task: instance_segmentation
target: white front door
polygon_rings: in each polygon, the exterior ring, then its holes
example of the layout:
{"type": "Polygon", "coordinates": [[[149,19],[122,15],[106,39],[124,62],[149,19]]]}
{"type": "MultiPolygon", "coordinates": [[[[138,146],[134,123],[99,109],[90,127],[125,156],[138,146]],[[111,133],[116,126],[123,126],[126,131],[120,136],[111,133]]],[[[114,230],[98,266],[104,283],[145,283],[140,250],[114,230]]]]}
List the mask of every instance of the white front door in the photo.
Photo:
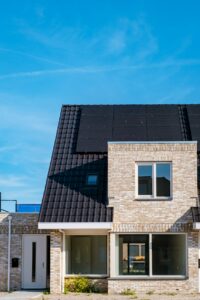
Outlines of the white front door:
{"type": "Polygon", "coordinates": [[[42,289],[46,288],[46,235],[43,235],[32,234],[28,235],[23,235],[23,260],[22,264],[23,268],[22,273],[22,288],[27,289],[42,289]]]}

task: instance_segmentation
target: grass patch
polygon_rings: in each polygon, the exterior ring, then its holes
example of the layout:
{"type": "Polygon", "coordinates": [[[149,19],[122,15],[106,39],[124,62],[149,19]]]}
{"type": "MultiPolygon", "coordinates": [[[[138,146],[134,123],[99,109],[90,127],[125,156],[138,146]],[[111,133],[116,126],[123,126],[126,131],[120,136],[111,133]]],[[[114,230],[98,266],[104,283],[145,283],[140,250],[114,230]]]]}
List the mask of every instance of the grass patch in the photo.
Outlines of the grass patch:
{"type": "Polygon", "coordinates": [[[165,292],[163,293],[158,294],[161,295],[172,296],[176,296],[178,294],[175,292],[165,292]]]}
{"type": "Polygon", "coordinates": [[[119,294],[127,296],[132,296],[131,299],[137,299],[136,291],[134,290],[129,289],[125,289],[119,294]]]}

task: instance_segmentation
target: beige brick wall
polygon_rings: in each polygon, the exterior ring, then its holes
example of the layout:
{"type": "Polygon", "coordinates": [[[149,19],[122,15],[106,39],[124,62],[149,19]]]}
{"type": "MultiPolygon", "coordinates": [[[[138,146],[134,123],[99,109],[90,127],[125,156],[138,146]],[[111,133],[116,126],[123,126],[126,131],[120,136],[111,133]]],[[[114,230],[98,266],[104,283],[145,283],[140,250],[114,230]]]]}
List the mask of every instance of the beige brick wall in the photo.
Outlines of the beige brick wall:
{"type": "Polygon", "coordinates": [[[0,291],[4,291],[7,290],[7,284],[8,262],[8,216],[10,215],[12,216],[11,229],[11,262],[13,257],[19,258],[19,268],[10,268],[10,286],[11,290],[20,290],[22,285],[22,240],[23,234],[30,234],[47,233],[47,231],[38,230],[38,214],[32,213],[34,214],[30,214],[10,213],[12,214],[4,213],[0,213],[0,291]]]}
{"type": "Polygon", "coordinates": [[[190,206],[196,206],[197,188],[197,149],[195,143],[159,144],[141,144],[129,143],[131,144],[110,143],[108,146],[108,189],[109,205],[114,207],[114,220],[112,232],[117,234],[124,233],[149,232],[188,232],[187,244],[188,248],[188,278],[181,280],[173,280],[137,279],[127,279],[111,278],[108,282],[108,289],[109,293],[118,293],[127,288],[145,292],[149,290],[155,290],[163,292],[172,291],[187,292],[185,291],[197,292],[199,283],[198,272],[198,232],[194,232],[192,228],[192,219],[190,211],[190,206]],[[137,162],[172,162],[172,200],[140,200],[136,199],[136,175],[135,171],[137,162]]]}
{"type": "Polygon", "coordinates": [[[197,151],[196,144],[108,144],[108,189],[109,205],[114,207],[114,223],[165,223],[186,222],[190,219],[189,212],[191,206],[196,206],[197,188],[197,151]],[[172,192],[173,198],[169,201],[142,201],[136,199],[136,180],[135,176],[136,162],[144,162],[147,161],[172,161],[172,192]]]}
{"type": "Polygon", "coordinates": [[[62,270],[62,234],[59,232],[51,232],[50,239],[50,289],[51,293],[55,293],[56,294],[61,293],[62,285],[62,280],[64,280],[64,276],[62,270]]]}

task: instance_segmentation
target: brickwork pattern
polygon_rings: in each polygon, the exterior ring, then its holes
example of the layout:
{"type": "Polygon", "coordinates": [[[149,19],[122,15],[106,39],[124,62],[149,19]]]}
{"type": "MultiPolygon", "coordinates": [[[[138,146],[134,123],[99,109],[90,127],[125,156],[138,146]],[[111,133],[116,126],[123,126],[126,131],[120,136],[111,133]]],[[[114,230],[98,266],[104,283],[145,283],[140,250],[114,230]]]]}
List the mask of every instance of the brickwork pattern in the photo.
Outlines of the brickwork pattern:
{"type": "Polygon", "coordinates": [[[62,273],[62,247],[62,234],[59,232],[58,232],[54,231],[56,232],[51,232],[50,237],[50,289],[51,293],[53,293],[57,294],[61,293],[62,277],[65,275],[63,274],[62,273]]]}
{"type": "Polygon", "coordinates": [[[135,223],[139,224],[150,223],[181,223],[191,221],[190,206],[196,206],[197,188],[197,151],[196,144],[108,144],[108,189],[109,205],[114,207],[114,223],[135,223]],[[164,201],[157,200],[153,201],[146,200],[136,200],[136,176],[135,178],[136,162],[152,161],[172,162],[172,196],[172,200],[164,201]]]}
{"type": "Polygon", "coordinates": [[[188,249],[188,278],[181,280],[164,280],[148,279],[144,280],[138,279],[122,279],[112,278],[108,280],[108,289],[109,293],[118,293],[127,288],[134,289],[141,292],[145,292],[149,290],[164,291],[184,291],[197,292],[199,283],[198,272],[198,232],[194,232],[192,228],[192,219],[190,209],[191,206],[196,206],[197,188],[197,148],[195,143],[187,144],[169,144],[165,143],[161,144],[125,144],[113,143],[108,145],[108,187],[109,205],[114,207],[114,221],[112,231],[116,233],[159,232],[188,232],[187,245],[188,249]],[[139,162],[172,162],[172,200],[140,200],[136,198],[136,163],[139,162]]]}

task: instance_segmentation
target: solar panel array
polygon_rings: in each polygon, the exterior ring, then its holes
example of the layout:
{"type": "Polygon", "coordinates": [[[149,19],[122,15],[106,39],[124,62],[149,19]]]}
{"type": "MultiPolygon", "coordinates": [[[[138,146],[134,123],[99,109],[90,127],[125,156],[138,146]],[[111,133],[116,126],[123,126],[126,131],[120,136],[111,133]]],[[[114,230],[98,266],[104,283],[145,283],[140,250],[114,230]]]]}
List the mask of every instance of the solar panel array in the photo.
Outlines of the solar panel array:
{"type": "Polygon", "coordinates": [[[83,106],[82,110],[79,130],[76,151],[79,152],[107,152],[107,142],[110,141],[176,141],[183,140],[183,136],[181,128],[179,113],[179,105],[153,105],[155,106],[147,105],[124,105],[106,106],[83,106]]]}

